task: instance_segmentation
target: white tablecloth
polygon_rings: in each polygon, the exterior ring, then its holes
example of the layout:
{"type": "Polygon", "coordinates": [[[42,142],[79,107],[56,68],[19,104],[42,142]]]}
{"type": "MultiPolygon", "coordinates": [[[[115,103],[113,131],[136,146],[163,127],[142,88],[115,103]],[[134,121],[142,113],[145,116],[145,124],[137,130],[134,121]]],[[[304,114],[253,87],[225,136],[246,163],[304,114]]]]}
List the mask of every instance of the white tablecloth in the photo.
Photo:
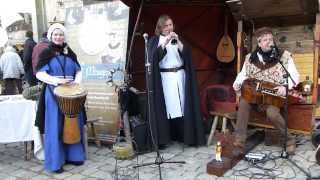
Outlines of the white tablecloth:
{"type": "MultiPolygon", "coordinates": [[[[38,128],[34,126],[34,121],[35,123],[37,105],[36,101],[28,100],[24,99],[21,95],[12,95],[8,96],[0,96],[0,143],[20,142],[27,141],[34,141],[34,151],[35,155],[39,158],[37,154],[41,151],[42,147],[41,137],[38,128]]],[[[42,159],[41,156],[40,154],[40,159],[42,159]]]]}

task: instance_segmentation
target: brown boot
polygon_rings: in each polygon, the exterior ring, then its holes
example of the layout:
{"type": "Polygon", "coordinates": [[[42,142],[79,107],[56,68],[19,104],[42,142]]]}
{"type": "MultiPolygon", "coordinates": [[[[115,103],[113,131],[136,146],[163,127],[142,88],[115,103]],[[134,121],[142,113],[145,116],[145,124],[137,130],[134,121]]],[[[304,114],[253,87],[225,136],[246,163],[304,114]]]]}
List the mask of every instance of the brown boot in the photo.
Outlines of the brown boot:
{"type": "Polygon", "coordinates": [[[245,143],[244,142],[236,141],[234,143],[233,141],[233,146],[237,148],[244,149],[245,145],[245,143]]]}
{"type": "Polygon", "coordinates": [[[290,155],[294,155],[295,154],[296,146],[296,142],[295,138],[290,138],[287,140],[286,147],[287,153],[290,155]]]}
{"type": "Polygon", "coordinates": [[[241,156],[245,155],[245,142],[243,141],[235,140],[235,142],[233,144],[234,147],[233,152],[234,156],[241,156]]]}

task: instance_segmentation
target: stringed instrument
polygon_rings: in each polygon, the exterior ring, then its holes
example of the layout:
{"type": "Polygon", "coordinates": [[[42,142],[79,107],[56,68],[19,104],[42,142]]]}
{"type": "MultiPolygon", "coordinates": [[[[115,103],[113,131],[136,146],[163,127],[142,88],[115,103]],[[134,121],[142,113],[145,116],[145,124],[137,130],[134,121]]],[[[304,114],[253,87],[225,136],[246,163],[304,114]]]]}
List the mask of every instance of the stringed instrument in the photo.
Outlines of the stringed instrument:
{"type": "Polygon", "coordinates": [[[224,34],[222,38],[220,40],[218,45],[216,54],[219,61],[224,63],[228,63],[234,60],[235,56],[235,48],[231,39],[229,35],[228,34],[228,17],[229,16],[225,15],[225,21],[224,34]]]}
{"type": "MultiPolygon", "coordinates": [[[[253,104],[258,104],[273,105],[280,108],[284,106],[285,104],[285,97],[277,95],[277,90],[273,89],[278,86],[280,86],[273,83],[268,82],[255,79],[251,78],[245,80],[242,86],[241,92],[241,96],[250,103],[253,104]]],[[[288,101],[289,104],[295,104],[303,101],[301,94],[294,90],[289,92],[288,101]]]]}

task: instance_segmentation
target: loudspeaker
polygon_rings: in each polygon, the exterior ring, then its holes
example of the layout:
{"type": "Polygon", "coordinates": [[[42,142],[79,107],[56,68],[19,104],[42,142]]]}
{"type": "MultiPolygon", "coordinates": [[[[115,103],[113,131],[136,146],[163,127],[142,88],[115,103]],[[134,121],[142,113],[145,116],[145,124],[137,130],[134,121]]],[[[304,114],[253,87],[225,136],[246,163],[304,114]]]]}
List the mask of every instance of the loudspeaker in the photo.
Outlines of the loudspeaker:
{"type": "Polygon", "coordinates": [[[139,116],[134,116],[130,118],[130,122],[132,130],[132,134],[134,142],[135,142],[134,145],[135,151],[139,153],[143,153],[148,152],[152,150],[151,136],[150,136],[148,124],[140,119],[139,116]]]}
{"type": "Polygon", "coordinates": [[[320,165],[320,146],[319,144],[316,150],[315,156],[317,164],[320,165]]]}

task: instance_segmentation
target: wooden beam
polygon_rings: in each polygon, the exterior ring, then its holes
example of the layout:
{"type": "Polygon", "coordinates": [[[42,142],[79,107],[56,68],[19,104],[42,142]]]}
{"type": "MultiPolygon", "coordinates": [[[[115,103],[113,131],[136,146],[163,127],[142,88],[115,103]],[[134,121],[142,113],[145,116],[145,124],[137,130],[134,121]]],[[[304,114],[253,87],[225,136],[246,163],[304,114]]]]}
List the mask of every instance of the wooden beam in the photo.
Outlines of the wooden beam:
{"type": "MultiPolygon", "coordinates": [[[[243,36],[244,38],[243,33],[243,21],[241,20],[239,20],[238,23],[237,41],[237,73],[239,73],[241,69],[242,59],[243,61],[243,47],[244,41],[243,36]]],[[[239,97],[237,95],[236,101],[238,105],[239,102],[239,97]]]]}
{"type": "Polygon", "coordinates": [[[288,26],[297,25],[314,24],[316,20],[315,19],[315,15],[313,14],[308,14],[304,15],[296,15],[292,16],[274,17],[265,17],[261,18],[253,17],[248,19],[252,19],[254,22],[256,27],[258,27],[265,26],[267,23],[269,27],[283,27],[288,26]]]}
{"type": "Polygon", "coordinates": [[[227,3],[236,19],[240,20],[241,19],[252,19],[259,24],[268,24],[268,26],[283,26],[301,24],[313,24],[315,21],[314,16],[318,11],[319,4],[318,0],[266,0],[242,0],[238,3],[227,3]]]}
{"type": "Polygon", "coordinates": [[[185,1],[177,0],[146,0],[145,2],[146,6],[151,5],[181,5],[185,6],[202,5],[206,6],[219,5],[217,6],[223,5],[225,4],[224,0],[183,0],[185,1]]]}
{"type": "Polygon", "coordinates": [[[240,20],[238,22],[237,42],[237,73],[241,72],[240,71],[241,66],[243,57],[243,51],[242,53],[243,47],[243,22],[244,21],[240,20]]]}
{"type": "MultiPolygon", "coordinates": [[[[249,121],[249,125],[257,127],[265,128],[274,129],[274,126],[262,123],[250,122],[249,121]]],[[[288,129],[290,133],[291,132],[296,134],[300,134],[309,135],[311,134],[311,131],[306,131],[294,129],[288,129]]]]}
{"type": "Polygon", "coordinates": [[[318,79],[319,73],[318,75],[319,61],[319,54],[320,46],[319,48],[320,42],[319,44],[320,38],[320,15],[319,12],[316,16],[316,20],[314,34],[315,43],[314,50],[314,54],[313,71],[313,80],[314,84],[313,91],[313,95],[312,102],[313,104],[317,104],[318,96],[318,79]]]}
{"type": "Polygon", "coordinates": [[[315,14],[317,11],[317,4],[316,0],[280,0],[282,1],[276,0],[243,0],[243,4],[244,12],[245,16],[250,18],[255,17],[279,17],[296,15],[315,14]]]}

